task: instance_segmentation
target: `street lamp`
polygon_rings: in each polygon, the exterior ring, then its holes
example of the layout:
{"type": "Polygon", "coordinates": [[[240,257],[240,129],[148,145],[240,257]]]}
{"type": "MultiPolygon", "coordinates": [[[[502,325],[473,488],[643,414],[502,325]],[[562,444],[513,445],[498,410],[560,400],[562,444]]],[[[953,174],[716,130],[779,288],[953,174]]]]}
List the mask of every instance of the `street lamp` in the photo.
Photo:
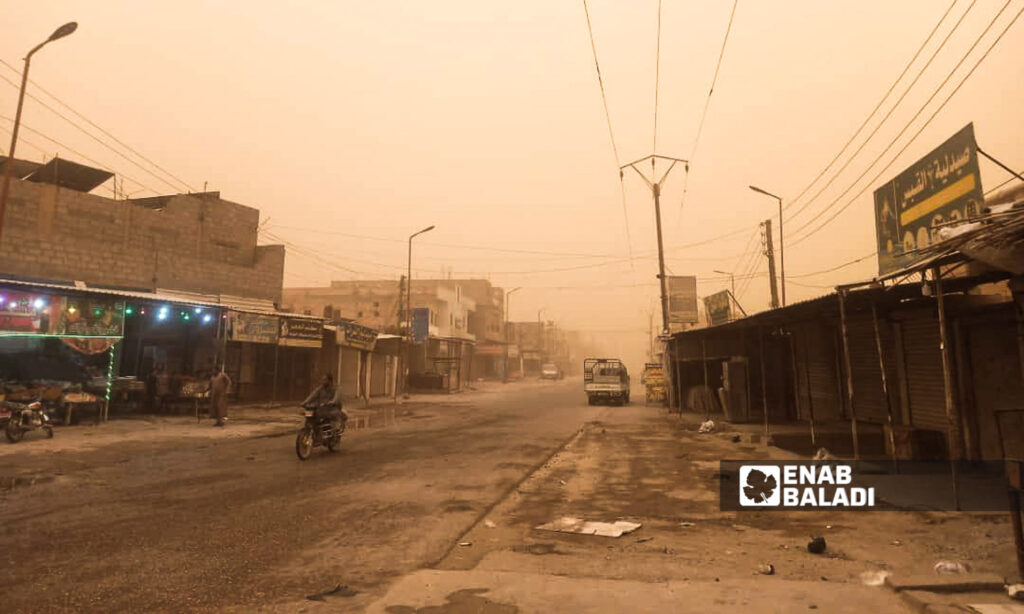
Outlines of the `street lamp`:
{"type": "Polygon", "coordinates": [[[727,272],[719,270],[713,270],[713,272],[720,274],[729,276],[731,283],[731,290],[733,295],[735,295],[735,278],[733,272],[727,272]]]}
{"type": "Polygon", "coordinates": [[[432,225],[409,236],[408,241],[408,254],[406,290],[407,306],[406,319],[407,317],[407,332],[411,343],[412,340],[412,325],[411,302],[411,267],[412,245],[412,240],[417,236],[432,230],[436,227],[432,225]]]}
{"type": "MultiPolygon", "coordinates": [[[[405,353],[405,367],[407,374],[410,365],[411,351],[411,347],[413,340],[413,320],[411,310],[411,267],[412,245],[412,239],[419,235],[434,229],[434,224],[409,236],[408,241],[408,256],[407,267],[406,290],[407,305],[406,313],[408,342],[405,353]]],[[[406,378],[406,396],[408,393],[408,378],[406,378]]]]}
{"type": "Polygon", "coordinates": [[[2,234],[5,211],[11,177],[13,170],[14,159],[29,69],[32,55],[48,43],[67,36],[74,32],[77,28],[77,22],[69,22],[55,30],[50,37],[30,50],[24,59],[24,66],[14,122],[12,130],[11,144],[8,152],[3,174],[2,187],[0,187],[0,234],[2,234]]]}
{"type": "Polygon", "coordinates": [[[778,196],[750,184],[749,188],[753,191],[768,196],[777,200],[779,205],[779,230],[780,252],[781,286],[782,306],[786,307],[786,291],[785,278],[783,224],[782,203],[782,199],[778,196]]]}
{"type": "Polygon", "coordinates": [[[509,298],[511,294],[521,289],[521,287],[517,287],[510,290],[505,293],[505,336],[504,365],[504,371],[503,380],[506,384],[508,381],[508,367],[509,353],[510,335],[509,324],[510,320],[509,313],[509,298]]]}

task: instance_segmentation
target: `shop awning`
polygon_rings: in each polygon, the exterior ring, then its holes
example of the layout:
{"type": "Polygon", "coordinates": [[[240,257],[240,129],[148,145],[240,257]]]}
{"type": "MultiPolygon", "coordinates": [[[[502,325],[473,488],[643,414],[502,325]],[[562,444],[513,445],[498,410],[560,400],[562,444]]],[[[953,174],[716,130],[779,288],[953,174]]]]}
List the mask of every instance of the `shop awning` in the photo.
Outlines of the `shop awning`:
{"type": "Polygon", "coordinates": [[[227,309],[240,312],[324,321],[322,317],[278,311],[270,301],[225,295],[211,295],[159,289],[154,292],[93,287],[81,282],[62,283],[5,279],[0,279],[0,286],[42,289],[51,291],[111,296],[137,300],[200,307],[227,309]]]}

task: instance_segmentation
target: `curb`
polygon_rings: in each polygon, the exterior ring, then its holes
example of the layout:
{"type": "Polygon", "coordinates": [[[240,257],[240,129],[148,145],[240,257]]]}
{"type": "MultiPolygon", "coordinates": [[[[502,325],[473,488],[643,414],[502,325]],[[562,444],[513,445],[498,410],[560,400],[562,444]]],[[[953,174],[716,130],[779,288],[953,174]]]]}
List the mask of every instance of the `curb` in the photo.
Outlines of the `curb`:
{"type": "Polygon", "coordinates": [[[525,482],[551,461],[556,456],[563,451],[572,443],[584,434],[585,424],[531,467],[514,483],[501,492],[491,503],[487,505],[445,550],[442,555],[426,564],[424,568],[435,568],[453,552],[459,543],[483,521],[498,505],[504,501],[525,482]]]}

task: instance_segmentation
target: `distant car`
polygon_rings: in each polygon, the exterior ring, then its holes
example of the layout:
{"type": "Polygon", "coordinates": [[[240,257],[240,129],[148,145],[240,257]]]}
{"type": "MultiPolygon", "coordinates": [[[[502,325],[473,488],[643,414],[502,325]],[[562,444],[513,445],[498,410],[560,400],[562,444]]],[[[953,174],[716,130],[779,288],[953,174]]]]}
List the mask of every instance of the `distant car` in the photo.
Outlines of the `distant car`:
{"type": "Polygon", "coordinates": [[[563,374],[559,366],[553,363],[549,363],[542,365],[540,379],[546,379],[559,380],[563,378],[563,374]]]}

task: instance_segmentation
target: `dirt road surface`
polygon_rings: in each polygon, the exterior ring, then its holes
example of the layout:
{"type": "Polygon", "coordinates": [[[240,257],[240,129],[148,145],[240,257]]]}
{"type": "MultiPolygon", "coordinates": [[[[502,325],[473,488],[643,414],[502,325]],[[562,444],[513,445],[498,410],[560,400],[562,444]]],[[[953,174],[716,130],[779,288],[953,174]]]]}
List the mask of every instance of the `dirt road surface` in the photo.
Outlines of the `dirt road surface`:
{"type": "Polygon", "coordinates": [[[528,382],[452,396],[416,399],[400,408],[393,425],[351,432],[339,454],[319,449],[308,462],[295,458],[289,420],[231,425],[224,431],[182,423],[179,437],[123,434],[65,447],[38,439],[0,449],[0,582],[4,611],[199,611],[500,613],[546,611],[670,611],[903,611],[899,598],[883,587],[864,586],[862,573],[927,573],[937,559],[959,559],[984,572],[1007,573],[1012,566],[1008,524],[1002,516],[906,513],[719,513],[715,469],[720,458],[779,458],[779,450],[733,443],[726,435],[703,435],[654,407],[587,407],[576,380],[553,383],[528,382]],[[617,539],[538,531],[535,526],[562,516],[641,522],[640,530],[617,539]],[[805,547],[810,534],[826,536],[830,549],[823,555],[810,555],[805,547]],[[775,565],[772,577],[756,572],[762,562],[775,565]]]}

